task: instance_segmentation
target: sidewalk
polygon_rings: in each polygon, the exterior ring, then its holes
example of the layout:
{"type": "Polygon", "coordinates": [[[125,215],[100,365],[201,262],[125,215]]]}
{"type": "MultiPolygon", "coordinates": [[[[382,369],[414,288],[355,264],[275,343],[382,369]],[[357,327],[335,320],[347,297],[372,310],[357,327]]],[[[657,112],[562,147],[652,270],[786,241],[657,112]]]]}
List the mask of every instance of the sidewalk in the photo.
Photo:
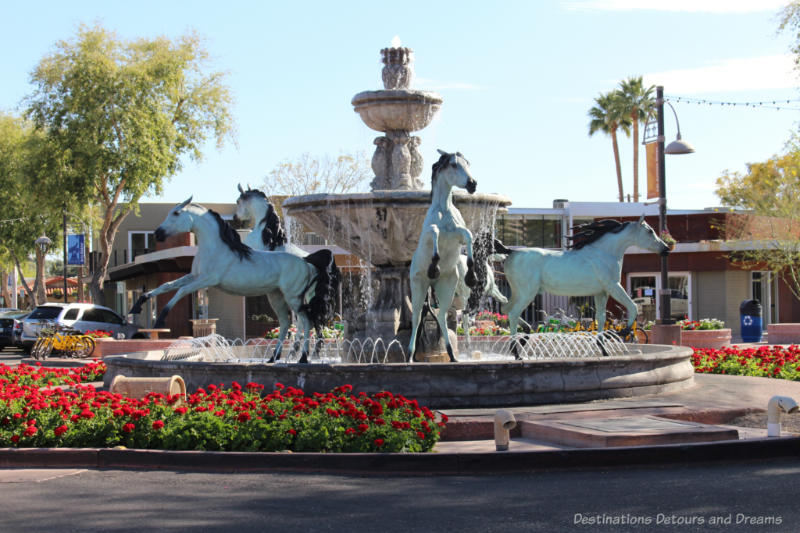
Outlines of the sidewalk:
{"type": "MultiPolygon", "coordinates": [[[[535,438],[536,432],[554,421],[585,427],[588,421],[604,420],[603,432],[637,433],[634,422],[646,423],[656,417],[656,422],[664,419],[716,425],[728,428],[735,427],[738,431],[740,440],[765,439],[766,435],[765,412],[769,399],[776,395],[793,397],[800,403],[800,382],[763,378],[706,374],[694,374],[694,386],[680,391],[622,399],[602,400],[585,403],[516,407],[509,408],[523,431],[513,431],[509,451],[513,452],[578,449],[587,446],[568,446],[551,440],[535,438]],[[754,427],[730,426],[729,423],[744,420],[751,426],[763,419],[764,423],[754,427]],[[523,437],[525,422],[536,425],[523,437]]],[[[446,409],[442,411],[450,420],[436,451],[446,453],[494,451],[493,420],[496,409],[446,409]]],[[[783,415],[783,434],[791,438],[791,431],[800,432],[800,414],[783,415]]]]}

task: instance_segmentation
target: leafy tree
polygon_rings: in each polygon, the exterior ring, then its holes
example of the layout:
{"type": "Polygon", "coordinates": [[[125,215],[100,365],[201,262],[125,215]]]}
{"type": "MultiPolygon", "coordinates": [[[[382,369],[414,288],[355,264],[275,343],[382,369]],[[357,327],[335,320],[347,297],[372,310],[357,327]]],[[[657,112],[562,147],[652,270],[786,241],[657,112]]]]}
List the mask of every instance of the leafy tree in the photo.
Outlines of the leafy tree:
{"type": "Polygon", "coordinates": [[[219,148],[232,133],[231,97],[224,73],[208,70],[208,56],[199,37],[191,32],[173,42],[165,37],[125,41],[100,26],[82,26],[73,40],[57,42],[53,52],[42,59],[31,74],[34,91],[26,100],[27,114],[57,150],[61,163],[44,184],[49,194],[69,202],[68,206],[94,204],[103,213],[97,240],[101,255],[90,284],[93,301],[103,303],[102,283],[107,271],[111,246],[120,224],[129,213],[136,209],[143,194],[161,194],[164,181],[182,169],[181,157],[186,155],[196,160],[202,159],[202,148],[212,135],[219,148]]]}
{"type": "Polygon", "coordinates": [[[726,171],[717,181],[716,193],[724,205],[749,211],[748,215],[728,216],[724,225],[726,238],[743,242],[733,259],[743,264],[767,269],[783,277],[795,297],[800,299],[800,205],[797,200],[800,196],[800,147],[795,140],[782,155],[776,155],[764,162],[749,164],[746,173],[726,171]]]}
{"type": "Polygon", "coordinates": [[[643,82],[643,77],[630,77],[620,82],[619,91],[623,101],[623,105],[630,118],[633,130],[633,199],[635,203],[639,201],[638,171],[639,167],[639,124],[644,123],[655,115],[655,102],[652,96],[653,86],[645,88],[643,82]]]}
{"type": "Polygon", "coordinates": [[[588,113],[590,118],[589,129],[589,135],[599,132],[605,133],[611,137],[617,180],[619,201],[624,202],[623,184],[617,134],[620,129],[626,136],[630,135],[630,128],[631,122],[629,117],[624,111],[620,91],[612,91],[595,97],[595,106],[590,109],[588,113]]]}
{"type": "Polygon", "coordinates": [[[17,269],[19,278],[29,297],[29,301],[36,305],[46,302],[43,279],[44,257],[34,244],[36,239],[43,234],[57,235],[58,230],[57,218],[52,195],[43,194],[39,186],[43,175],[51,175],[55,172],[53,168],[57,161],[51,146],[43,135],[35,131],[31,124],[18,117],[0,113],[0,214],[0,264],[3,270],[17,269]],[[37,264],[36,277],[33,289],[28,286],[20,266],[33,252],[37,264]]]}
{"type": "Polygon", "coordinates": [[[338,194],[363,190],[368,182],[372,178],[370,163],[363,152],[352,154],[341,154],[334,158],[327,155],[320,157],[316,157],[306,153],[301,154],[295,161],[284,160],[265,177],[265,191],[270,195],[286,195],[290,196],[320,193],[333,193],[338,194]]]}

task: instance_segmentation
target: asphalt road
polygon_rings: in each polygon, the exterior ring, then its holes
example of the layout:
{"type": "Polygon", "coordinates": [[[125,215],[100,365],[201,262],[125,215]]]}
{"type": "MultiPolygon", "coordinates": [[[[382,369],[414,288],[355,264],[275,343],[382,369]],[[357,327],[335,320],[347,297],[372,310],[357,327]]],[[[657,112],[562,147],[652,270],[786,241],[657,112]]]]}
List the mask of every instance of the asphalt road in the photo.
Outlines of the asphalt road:
{"type": "Polygon", "coordinates": [[[465,532],[536,531],[550,532],[567,531],[800,531],[800,509],[796,492],[800,465],[794,459],[695,467],[552,472],[498,476],[343,476],[310,474],[198,473],[163,471],[78,470],[0,470],[0,531],[48,532],[93,531],[121,532],[134,531],[312,531],[375,531],[382,532],[439,531],[465,532]]]}

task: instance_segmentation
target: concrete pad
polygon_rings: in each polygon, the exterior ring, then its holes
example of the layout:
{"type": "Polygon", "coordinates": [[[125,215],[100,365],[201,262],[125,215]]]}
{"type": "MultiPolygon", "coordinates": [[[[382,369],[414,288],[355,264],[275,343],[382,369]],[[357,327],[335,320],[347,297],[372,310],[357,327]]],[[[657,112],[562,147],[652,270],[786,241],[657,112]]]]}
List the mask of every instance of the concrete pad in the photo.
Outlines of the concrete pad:
{"type": "Polygon", "coordinates": [[[523,437],[570,446],[581,447],[646,446],[695,442],[709,442],[725,440],[739,440],[737,429],[714,426],[692,422],[671,420],[650,416],[636,416],[634,417],[616,417],[578,420],[574,419],[524,421],[520,424],[523,437]]]}
{"type": "Polygon", "coordinates": [[[569,449],[569,447],[535,440],[527,438],[515,438],[510,440],[508,450],[504,452],[497,452],[494,440],[449,441],[440,442],[433,448],[434,453],[505,453],[524,452],[547,451],[569,449]]]}
{"type": "Polygon", "coordinates": [[[0,483],[19,483],[42,482],[54,479],[81,473],[86,471],[86,469],[0,469],[0,483]]]}

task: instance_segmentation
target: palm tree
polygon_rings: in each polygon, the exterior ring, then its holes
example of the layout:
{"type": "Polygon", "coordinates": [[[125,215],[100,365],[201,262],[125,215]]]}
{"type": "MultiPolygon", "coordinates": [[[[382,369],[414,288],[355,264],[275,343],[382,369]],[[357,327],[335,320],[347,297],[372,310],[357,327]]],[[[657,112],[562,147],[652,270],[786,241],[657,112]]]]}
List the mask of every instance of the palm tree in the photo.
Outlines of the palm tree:
{"type": "Polygon", "coordinates": [[[639,198],[638,176],[639,146],[639,122],[644,123],[655,115],[655,102],[651,95],[655,86],[645,88],[643,84],[643,77],[629,77],[629,78],[620,82],[619,92],[622,98],[623,103],[633,127],[633,190],[634,202],[638,202],[639,198]]]}
{"type": "Polygon", "coordinates": [[[630,135],[630,118],[625,112],[619,91],[613,91],[599,95],[595,99],[595,106],[590,109],[588,113],[590,118],[589,131],[590,136],[599,131],[611,136],[616,170],[619,199],[620,203],[624,201],[623,185],[617,137],[617,131],[621,129],[626,135],[630,135]]]}

